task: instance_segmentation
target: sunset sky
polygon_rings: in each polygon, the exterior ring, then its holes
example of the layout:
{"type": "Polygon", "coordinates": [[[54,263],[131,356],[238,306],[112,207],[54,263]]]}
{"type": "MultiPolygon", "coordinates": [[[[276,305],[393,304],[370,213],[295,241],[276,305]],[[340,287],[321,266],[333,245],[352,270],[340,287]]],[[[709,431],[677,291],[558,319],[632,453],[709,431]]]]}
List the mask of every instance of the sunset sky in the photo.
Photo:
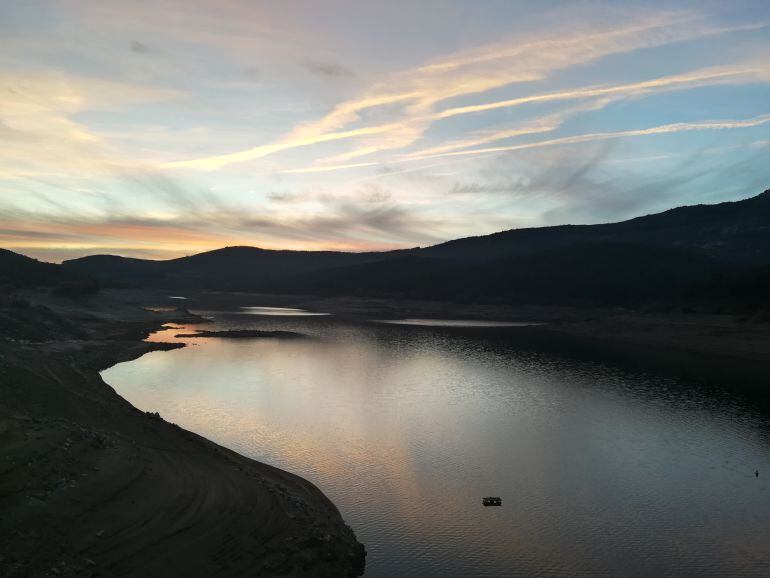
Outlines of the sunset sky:
{"type": "Polygon", "coordinates": [[[619,220],[680,205],[736,200],[770,189],[770,1],[629,2],[403,1],[262,2],[243,0],[0,0],[0,246],[52,262],[98,252],[152,258],[176,257],[228,245],[248,244],[267,248],[360,250],[423,246],[453,238],[520,227],[619,220]]]}

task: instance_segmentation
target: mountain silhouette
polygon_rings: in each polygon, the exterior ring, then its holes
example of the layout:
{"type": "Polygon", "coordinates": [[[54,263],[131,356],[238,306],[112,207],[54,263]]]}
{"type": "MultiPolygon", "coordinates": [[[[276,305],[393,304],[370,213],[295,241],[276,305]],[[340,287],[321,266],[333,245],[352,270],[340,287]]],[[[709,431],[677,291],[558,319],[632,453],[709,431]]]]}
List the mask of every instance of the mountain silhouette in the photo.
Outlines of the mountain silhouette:
{"type": "Polygon", "coordinates": [[[19,275],[30,280],[58,282],[74,277],[99,281],[101,285],[206,290],[271,292],[341,296],[401,297],[461,301],[614,306],[636,306],[646,303],[668,303],[691,299],[714,302],[756,302],[770,275],[770,191],[740,201],[681,207],[616,223],[589,225],[570,225],[510,230],[484,236],[463,238],[428,247],[384,252],[280,251],[248,247],[229,247],[181,258],[159,261],[99,255],[66,261],[60,266],[38,262],[6,251],[0,257],[1,276],[9,279],[19,275]]]}
{"type": "Polygon", "coordinates": [[[80,276],[64,267],[49,263],[39,261],[5,249],[0,249],[0,287],[4,287],[9,290],[18,287],[41,286],[50,286],[65,282],[77,280],[80,276]]]}
{"type": "Polygon", "coordinates": [[[770,189],[758,195],[738,201],[707,205],[685,206],[616,223],[589,225],[568,225],[510,230],[484,236],[458,239],[424,249],[424,253],[432,256],[473,259],[490,259],[531,254],[541,251],[581,243],[618,242],[650,246],[682,248],[729,262],[759,264],[770,261],[770,189]]]}

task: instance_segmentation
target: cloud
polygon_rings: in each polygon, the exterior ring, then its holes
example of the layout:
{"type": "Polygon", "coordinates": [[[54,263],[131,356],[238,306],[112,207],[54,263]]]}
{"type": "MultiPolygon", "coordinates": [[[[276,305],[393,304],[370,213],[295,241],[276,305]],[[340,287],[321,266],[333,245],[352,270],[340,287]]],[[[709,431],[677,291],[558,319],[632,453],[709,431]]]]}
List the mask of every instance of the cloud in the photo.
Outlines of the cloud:
{"type": "Polygon", "coordinates": [[[325,172],[335,171],[345,169],[358,168],[372,166],[378,163],[370,162],[363,162],[361,163],[351,163],[334,165],[330,165],[292,169],[288,169],[277,171],[278,173],[287,174],[303,174],[325,172]]]}
{"type": "Polygon", "coordinates": [[[90,211],[86,213],[76,207],[60,204],[43,193],[35,192],[21,202],[0,204],[0,245],[40,256],[52,256],[57,251],[70,257],[94,252],[127,255],[152,254],[169,257],[207,250],[230,244],[244,244],[273,248],[333,248],[349,250],[378,249],[435,242],[445,228],[446,222],[416,214],[409,205],[398,200],[386,189],[373,185],[359,187],[352,195],[341,194],[289,192],[269,194],[268,199],[274,204],[292,203],[292,212],[265,204],[226,203],[206,189],[188,185],[158,172],[143,173],[119,171],[114,174],[121,181],[116,187],[129,193],[131,202],[125,203],[126,197],[113,195],[106,191],[91,195],[90,211]],[[139,197],[152,200],[154,204],[142,211],[139,197]]]}
{"type": "Polygon", "coordinates": [[[692,202],[703,202],[710,198],[719,200],[762,190],[770,177],[768,169],[757,171],[757,167],[767,166],[767,152],[760,151],[739,159],[721,158],[715,162],[707,147],[682,152],[679,156],[669,156],[654,165],[656,170],[650,170],[648,164],[619,167],[611,162],[617,153],[627,153],[633,144],[610,140],[585,143],[582,147],[526,149],[505,156],[488,157],[480,168],[448,185],[448,194],[461,198],[469,197],[468,204],[488,203],[489,211],[511,216],[506,227],[577,224],[618,221],[692,202]]]}
{"type": "MultiPolygon", "coordinates": [[[[112,81],[77,75],[50,72],[26,73],[0,70],[0,113],[2,120],[0,146],[0,174],[45,174],[55,172],[71,173],[101,171],[110,154],[110,145],[97,133],[76,119],[85,112],[119,110],[123,107],[153,102],[162,102],[184,98],[181,91],[112,81]]],[[[120,163],[119,155],[114,154],[111,162],[120,163]]]]}
{"type": "Polygon", "coordinates": [[[297,195],[296,194],[285,192],[271,192],[267,194],[267,198],[272,201],[277,202],[291,202],[297,199],[297,195]]]}
{"type": "MultiPolygon", "coordinates": [[[[468,114],[500,108],[509,108],[530,103],[577,99],[589,99],[586,103],[568,108],[562,111],[529,121],[518,127],[477,134],[465,139],[452,141],[403,155],[398,160],[417,160],[441,157],[445,153],[501,140],[553,131],[560,127],[567,119],[581,113],[599,110],[620,99],[635,98],[659,91],[675,91],[716,84],[757,81],[764,78],[770,70],[767,66],[744,66],[715,67],[638,82],[618,85],[582,88],[535,95],[480,105],[452,108],[435,114],[433,118],[447,118],[463,114],[468,114]]],[[[283,171],[291,173],[312,173],[370,166],[375,163],[348,163],[340,162],[377,151],[375,147],[364,147],[354,152],[324,159],[329,163],[340,163],[283,171]]]]}
{"type": "MultiPolygon", "coordinates": [[[[389,75],[375,84],[360,97],[343,102],[320,120],[304,124],[274,142],[235,152],[168,163],[168,167],[216,170],[229,164],[253,160],[282,151],[335,140],[370,137],[361,147],[344,155],[338,155],[330,162],[335,163],[367,154],[403,148],[417,141],[437,117],[436,105],[453,98],[478,94],[513,84],[542,80],[557,71],[596,60],[611,55],[714,35],[755,28],[761,24],[730,27],[714,27],[689,14],[663,12],[654,16],[635,16],[632,23],[573,31],[556,30],[547,38],[534,38],[528,41],[494,43],[478,48],[457,53],[420,67],[389,75]],[[370,119],[384,115],[391,119],[372,123],[370,119]],[[351,127],[364,120],[365,126],[351,127]]],[[[652,87],[636,87],[643,91],[652,87]]]]}
{"type": "Polygon", "coordinates": [[[615,96],[624,98],[641,96],[654,91],[686,89],[721,83],[750,82],[766,76],[770,68],[766,66],[733,66],[708,68],[687,73],[663,77],[651,80],[620,85],[589,87],[534,95],[481,104],[450,108],[437,113],[436,118],[448,118],[459,115],[520,106],[526,104],[604,96],[615,96]]]}
{"type": "Polygon", "coordinates": [[[490,196],[501,207],[521,202],[522,199],[547,198],[549,202],[570,196],[581,197],[592,193],[596,189],[604,189],[607,184],[593,174],[610,156],[614,143],[605,142],[578,149],[573,149],[545,154],[541,151],[528,151],[526,156],[489,159],[476,174],[475,178],[458,180],[451,187],[450,194],[459,195],[490,196]]]}
{"type": "MultiPolygon", "coordinates": [[[[446,220],[421,215],[408,204],[397,200],[391,192],[379,186],[369,185],[359,188],[352,195],[324,193],[313,195],[313,201],[319,205],[308,211],[297,206],[290,214],[262,211],[259,217],[250,217],[247,212],[237,216],[231,214],[233,227],[249,231],[252,236],[257,235],[282,239],[282,245],[298,243],[305,247],[312,246],[365,249],[402,247],[435,242],[445,239],[448,232],[446,220]]],[[[301,200],[308,203],[309,199],[306,194],[301,200]]]]}
{"type": "Polygon", "coordinates": [[[560,113],[541,118],[527,123],[520,127],[502,130],[492,131],[474,136],[468,139],[453,141],[409,154],[403,156],[401,160],[431,158],[441,156],[445,153],[456,150],[468,148],[490,142],[528,135],[538,134],[555,130],[561,125],[568,113],[560,113]]]}
{"type": "Polygon", "coordinates": [[[302,66],[309,71],[321,77],[334,78],[341,78],[354,76],[354,73],[350,70],[338,64],[328,62],[313,60],[306,60],[301,62],[302,66]]]}
{"type": "Polygon", "coordinates": [[[139,53],[145,53],[149,52],[149,47],[145,44],[136,40],[132,40],[129,45],[132,52],[139,53]]]}
{"type": "Polygon", "coordinates": [[[482,155],[571,144],[577,144],[612,139],[695,131],[736,129],[753,127],[770,123],[770,114],[765,114],[753,118],[741,120],[721,120],[685,123],[675,123],[642,129],[583,134],[521,144],[441,153],[411,157],[410,160],[421,160],[442,157],[451,157],[475,155],[482,155]]]}
{"type": "Polygon", "coordinates": [[[313,136],[308,136],[302,140],[298,139],[288,142],[279,142],[237,152],[186,161],[180,161],[165,163],[163,168],[192,168],[214,170],[229,164],[262,158],[280,151],[321,143],[386,132],[392,129],[389,125],[381,125],[349,130],[349,131],[320,134],[313,136]]]}
{"type": "MultiPolygon", "coordinates": [[[[401,160],[431,158],[442,153],[468,148],[491,142],[556,130],[568,118],[587,111],[595,111],[603,108],[619,99],[640,97],[654,92],[680,90],[715,84],[754,81],[765,76],[770,68],[759,66],[734,66],[711,68],[639,82],[619,85],[583,88],[535,95],[491,103],[447,109],[436,114],[434,118],[447,118],[463,114],[468,114],[502,108],[509,108],[532,103],[590,98],[585,104],[571,107],[560,112],[536,119],[516,128],[494,131],[467,139],[454,141],[401,156],[401,160]]],[[[341,160],[340,156],[332,160],[341,160]]]]}
{"type": "Polygon", "coordinates": [[[258,67],[254,66],[249,66],[244,70],[244,74],[247,79],[252,82],[257,82],[261,79],[262,75],[261,71],[258,67]]]}
{"type": "Polygon", "coordinates": [[[766,171],[757,172],[755,167],[765,165],[768,159],[759,153],[737,160],[725,159],[716,163],[703,161],[707,149],[701,149],[682,155],[678,162],[658,166],[656,171],[640,171],[624,179],[597,176],[599,164],[591,166],[578,186],[564,187],[559,196],[560,202],[542,214],[541,219],[548,224],[603,222],[621,220],[655,212],[696,201],[725,200],[724,195],[744,197],[748,193],[755,193],[765,187],[770,173],[766,171]],[[699,191],[694,198],[687,197],[699,191]]]}

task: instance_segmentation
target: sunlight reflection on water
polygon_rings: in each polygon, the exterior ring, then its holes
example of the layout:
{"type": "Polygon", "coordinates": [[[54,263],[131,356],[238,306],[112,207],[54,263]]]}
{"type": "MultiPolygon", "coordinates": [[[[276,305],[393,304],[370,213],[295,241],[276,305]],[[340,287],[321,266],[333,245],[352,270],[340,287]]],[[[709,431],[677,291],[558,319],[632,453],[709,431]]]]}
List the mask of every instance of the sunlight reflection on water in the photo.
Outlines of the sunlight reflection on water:
{"type": "Polygon", "coordinates": [[[384,320],[375,320],[376,322],[388,324],[433,327],[522,327],[543,325],[543,323],[533,322],[490,321],[486,320],[456,319],[431,319],[410,318],[406,319],[384,320]]]}
{"type": "Polygon", "coordinates": [[[302,309],[295,308],[265,307],[253,306],[255,307],[240,307],[243,313],[254,315],[273,316],[325,316],[330,315],[329,313],[319,312],[313,312],[302,309]]]}

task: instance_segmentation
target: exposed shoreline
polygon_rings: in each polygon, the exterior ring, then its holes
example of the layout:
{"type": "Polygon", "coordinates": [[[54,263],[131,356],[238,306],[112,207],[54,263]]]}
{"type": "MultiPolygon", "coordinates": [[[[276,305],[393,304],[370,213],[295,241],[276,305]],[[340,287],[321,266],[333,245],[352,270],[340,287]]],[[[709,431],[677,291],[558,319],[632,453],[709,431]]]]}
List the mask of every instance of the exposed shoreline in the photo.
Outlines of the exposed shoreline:
{"type": "Polygon", "coordinates": [[[0,576],[160,576],[173,575],[196,576],[278,575],[283,576],[356,576],[362,572],[365,552],[333,504],[314,485],[299,477],[242,456],[130,405],[102,380],[98,371],[151,351],[177,348],[180,344],[151,343],[140,340],[166,322],[194,322],[192,316],[168,311],[152,312],[110,295],[84,305],[49,302],[50,312],[32,306],[26,314],[32,322],[42,314],[50,319],[49,338],[32,344],[6,335],[0,342],[0,518],[0,576]]]}

